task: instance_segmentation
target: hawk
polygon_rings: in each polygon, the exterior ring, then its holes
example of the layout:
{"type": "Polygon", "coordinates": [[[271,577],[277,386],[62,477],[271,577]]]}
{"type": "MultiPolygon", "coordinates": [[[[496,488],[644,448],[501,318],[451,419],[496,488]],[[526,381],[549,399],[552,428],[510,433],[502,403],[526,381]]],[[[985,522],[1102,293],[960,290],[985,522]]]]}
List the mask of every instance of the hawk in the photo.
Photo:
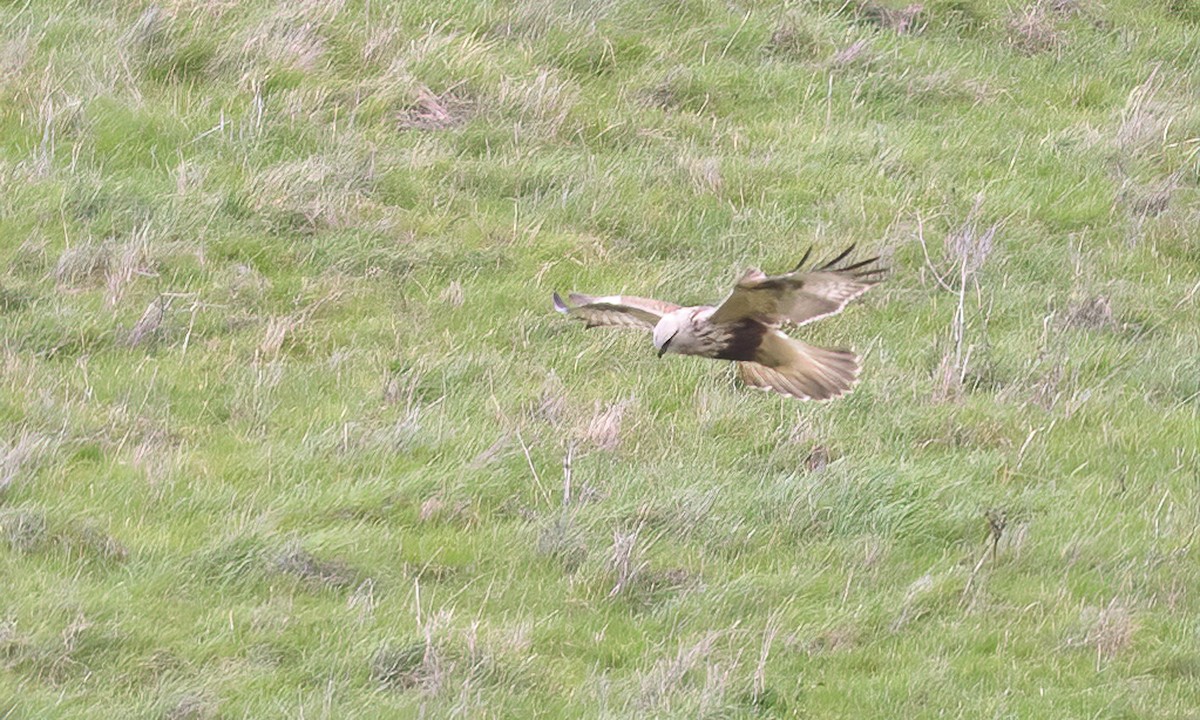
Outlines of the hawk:
{"type": "Polygon", "coordinates": [[[620,295],[597,297],[570,292],[567,302],[556,292],[552,296],[556,311],[583,320],[588,327],[615,326],[651,330],[659,358],[668,353],[736,361],[740,378],[749,386],[804,400],[828,400],[846,394],[857,381],[860,368],[858,356],[850,350],[818,347],[791,337],[781,330],[786,325],[799,326],[840,312],[848,303],[882,280],[886,271],[874,257],[849,264],[845,261],[854,249],[854,244],[831,260],[808,269],[803,269],[811,254],[811,247],[792,271],[771,277],[757,269],[748,270],[737,282],[731,294],[718,306],[682,306],[654,299],[620,295]]]}

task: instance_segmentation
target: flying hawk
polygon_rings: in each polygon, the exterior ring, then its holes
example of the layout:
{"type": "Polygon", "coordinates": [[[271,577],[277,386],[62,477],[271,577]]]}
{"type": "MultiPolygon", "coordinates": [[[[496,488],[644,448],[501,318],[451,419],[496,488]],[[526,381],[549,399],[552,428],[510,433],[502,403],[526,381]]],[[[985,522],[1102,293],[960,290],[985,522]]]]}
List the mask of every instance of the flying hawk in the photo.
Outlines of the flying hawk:
{"type": "Polygon", "coordinates": [[[885,272],[875,257],[850,264],[843,263],[854,249],[854,244],[833,259],[810,269],[802,269],[811,254],[811,247],[793,271],[771,277],[756,268],[746,271],[731,293],[719,306],[682,306],[658,300],[631,296],[595,297],[572,292],[567,303],[555,292],[552,299],[556,311],[586,321],[587,327],[616,326],[653,330],[653,342],[660,358],[669,353],[737,361],[740,378],[750,386],[801,399],[828,400],[847,393],[856,382],[860,367],[858,355],[848,350],[816,347],[786,335],[780,328],[786,324],[799,326],[836,313],[881,280],[885,272]]]}

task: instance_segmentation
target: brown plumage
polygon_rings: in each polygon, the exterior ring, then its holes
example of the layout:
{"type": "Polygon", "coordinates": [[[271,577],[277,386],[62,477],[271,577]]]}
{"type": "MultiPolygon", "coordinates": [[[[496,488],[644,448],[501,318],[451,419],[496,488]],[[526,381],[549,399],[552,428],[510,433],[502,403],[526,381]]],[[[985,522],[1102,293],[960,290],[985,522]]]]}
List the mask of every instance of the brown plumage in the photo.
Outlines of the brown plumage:
{"type": "Polygon", "coordinates": [[[885,272],[875,257],[850,264],[843,263],[854,248],[853,244],[834,259],[804,271],[811,249],[791,272],[770,276],[755,268],[745,273],[727,298],[718,306],[681,306],[657,300],[631,296],[596,297],[572,293],[565,302],[556,292],[553,296],[556,311],[582,319],[588,327],[617,326],[651,329],[659,356],[671,353],[737,361],[740,378],[748,385],[801,399],[827,400],[848,392],[857,381],[860,362],[855,352],[813,346],[786,335],[781,328],[786,325],[799,326],[836,313],[881,280],[885,272]]]}

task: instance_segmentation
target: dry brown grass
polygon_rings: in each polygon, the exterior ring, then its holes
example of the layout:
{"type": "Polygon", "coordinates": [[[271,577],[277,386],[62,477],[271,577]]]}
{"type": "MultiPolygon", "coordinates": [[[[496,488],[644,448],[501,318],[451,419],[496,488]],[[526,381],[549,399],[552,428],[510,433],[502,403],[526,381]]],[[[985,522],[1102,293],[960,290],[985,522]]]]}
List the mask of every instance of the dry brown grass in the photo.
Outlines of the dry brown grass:
{"type": "Polygon", "coordinates": [[[649,564],[644,558],[644,543],[638,544],[642,528],[638,527],[626,532],[614,531],[607,566],[613,577],[614,584],[608,595],[611,599],[629,589],[649,564]]]}
{"type": "Polygon", "coordinates": [[[21,477],[33,469],[42,458],[54,448],[49,438],[43,435],[23,430],[15,439],[0,441],[0,498],[21,477]]]}
{"type": "Polygon", "coordinates": [[[499,87],[498,102],[509,109],[515,116],[513,131],[518,140],[526,136],[537,138],[549,138],[558,136],[566,123],[572,110],[579,103],[580,93],[578,84],[559,72],[544,69],[531,76],[504,78],[499,87]]]}
{"type": "Polygon", "coordinates": [[[73,290],[97,284],[105,279],[114,261],[111,246],[104,242],[87,241],[80,244],[68,247],[62,251],[55,266],[53,274],[58,286],[65,290],[73,290]]]}
{"type": "Polygon", "coordinates": [[[864,39],[860,39],[843,48],[836,51],[831,59],[831,64],[837,67],[845,67],[861,63],[869,62],[873,56],[870,50],[871,45],[869,40],[864,39]]]}
{"type": "Polygon", "coordinates": [[[1065,34],[1058,29],[1056,14],[1047,3],[1037,2],[1011,14],[1006,21],[1009,43],[1019,51],[1029,55],[1048,52],[1059,52],[1065,47],[1067,40],[1065,34]]]}
{"type": "Polygon", "coordinates": [[[952,347],[944,352],[935,374],[935,401],[940,402],[959,398],[963,390],[974,346],[967,342],[968,309],[967,304],[968,288],[974,286],[977,303],[979,299],[978,274],[993,250],[994,239],[1000,226],[997,222],[981,230],[980,220],[984,198],[979,195],[965,221],[944,237],[944,255],[952,264],[951,268],[938,270],[930,258],[924,236],[923,222],[918,228],[918,238],[925,256],[926,266],[941,289],[954,294],[958,299],[950,326],[950,342],[952,347]]]}
{"type": "Polygon", "coordinates": [[[857,16],[869,24],[882,28],[888,29],[900,34],[918,32],[924,27],[923,15],[925,6],[921,3],[912,3],[903,8],[894,8],[869,0],[860,0],[855,4],[857,16]]]}
{"type": "Polygon", "coordinates": [[[1096,295],[1079,300],[1070,304],[1063,319],[1064,324],[1068,327],[1089,330],[1106,330],[1114,328],[1118,325],[1114,315],[1111,301],[1106,296],[1096,295]]]}
{"type": "Polygon", "coordinates": [[[308,584],[319,587],[346,588],[358,586],[362,581],[360,574],[348,564],[339,560],[328,560],[318,558],[297,544],[291,544],[274,558],[271,564],[273,570],[280,573],[293,576],[308,584]]]}
{"type": "Polygon", "coordinates": [[[795,60],[816,60],[828,54],[830,49],[830,43],[819,34],[812,26],[808,15],[801,13],[787,15],[774,29],[768,41],[766,49],[770,55],[777,58],[795,60]]]}
{"type": "Polygon", "coordinates": [[[399,124],[402,129],[437,130],[454,127],[462,124],[470,118],[473,110],[472,103],[451,90],[437,95],[424,86],[416,88],[416,98],[411,105],[400,113],[399,124]]]}
{"type": "Polygon", "coordinates": [[[125,337],[125,343],[131,347],[137,347],[154,341],[162,336],[164,321],[170,305],[170,297],[160,296],[153,301],[149,303],[140,318],[130,329],[125,337]]]}
{"type": "Polygon", "coordinates": [[[710,631],[693,640],[681,642],[674,656],[661,658],[642,676],[638,704],[641,711],[654,714],[688,712],[699,717],[719,715],[728,710],[729,697],[738,668],[736,662],[722,659],[717,651],[717,644],[726,634],[720,631],[710,631]]]}
{"type": "Polygon", "coordinates": [[[1081,610],[1079,621],[1083,633],[1068,639],[1068,645],[1090,647],[1095,651],[1097,668],[1101,666],[1132,646],[1137,629],[1137,622],[1133,611],[1115,597],[1108,605],[1102,607],[1088,606],[1081,610]]]}
{"type": "Polygon", "coordinates": [[[614,451],[620,446],[622,435],[622,422],[628,410],[634,406],[634,399],[630,398],[606,404],[602,410],[599,400],[595,406],[595,410],[582,433],[583,439],[598,449],[606,451],[614,451]]]}
{"type": "Polygon", "coordinates": [[[688,157],[680,161],[685,168],[694,190],[698,194],[710,194],[719,195],[724,186],[724,181],[722,176],[720,158],[708,156],[706,157],[688,157]]]}

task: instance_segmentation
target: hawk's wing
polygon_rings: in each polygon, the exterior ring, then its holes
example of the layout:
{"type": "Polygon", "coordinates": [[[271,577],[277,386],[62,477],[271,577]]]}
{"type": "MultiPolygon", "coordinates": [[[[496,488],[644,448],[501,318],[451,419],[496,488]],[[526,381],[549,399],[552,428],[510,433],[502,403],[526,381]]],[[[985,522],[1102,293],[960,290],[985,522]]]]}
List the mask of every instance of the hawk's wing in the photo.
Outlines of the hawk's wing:
{"type": "Polygon", "coordinates": [[[554,293],[553,297],[554,307],[558,312],[579,318],[587,323],[587,327],[608,326],[632,327],[652,330],[663,316],[679,308],[680,306],[655,299],[627,296],[614,296],[596,297],[575,293],[568,294],[569,305],[558,294],[554,293]]]}
{"type": "Polygon", "coordinates": [[[809,270],[801,270],[811,253],[811,248],[794,270],[781,275],[768,276],[758,270],[750,270],[738,282],[734,290],[715,311],[710,321],[720,325],[751,317],[772,327],[787,322],[800,325],[840,312],[848,302],[862,294],[882,279],[885,269],[876,264],[880,258],[876,257],[847,265],[841,264],[855,247],[851,245],[833,260],[809,270]]]}
{"type": "Polygon", "coordinates": [[[777,329],[765,334],[753,361],[738,362],[739,375],[747,385],[805,400],[829,400],[849,392],[857,381],[860,365],[856,354],[848,350],[818,347],[787,336],[777,329]]]}

